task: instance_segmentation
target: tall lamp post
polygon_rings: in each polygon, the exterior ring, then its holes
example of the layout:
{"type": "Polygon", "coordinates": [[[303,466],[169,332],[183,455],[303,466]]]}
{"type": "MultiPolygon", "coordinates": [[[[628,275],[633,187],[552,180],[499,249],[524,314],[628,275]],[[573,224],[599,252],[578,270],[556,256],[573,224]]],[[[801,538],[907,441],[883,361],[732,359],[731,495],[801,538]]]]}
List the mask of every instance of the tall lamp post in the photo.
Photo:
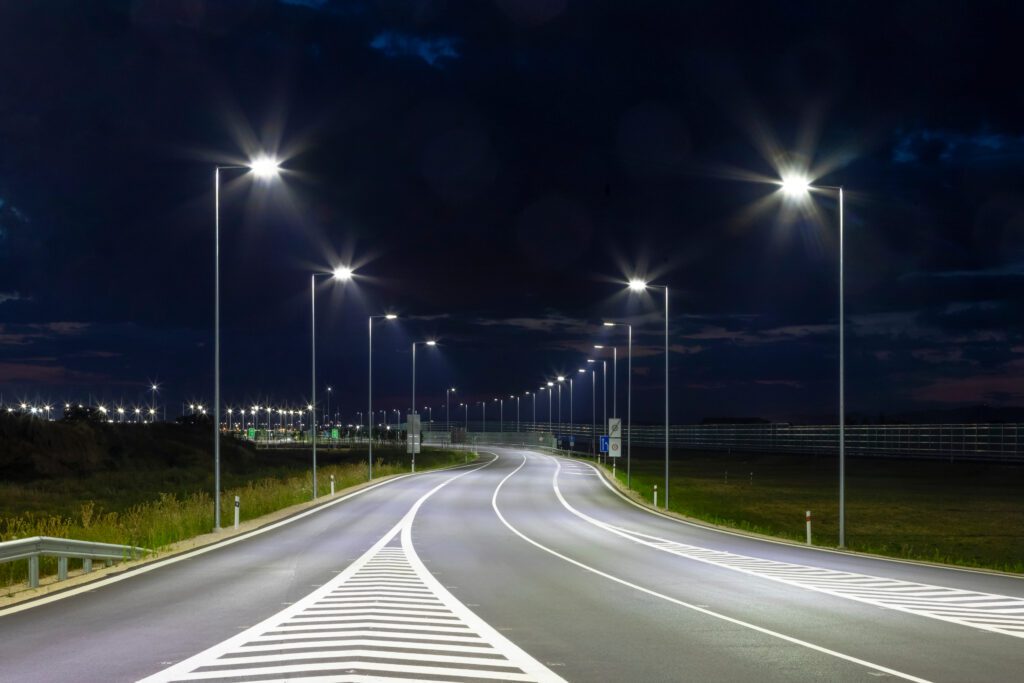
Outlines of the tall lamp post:
{"type": "MultiPolygon", "coordinates": [[[[311,407],[310,411],[311,419],[310,430],[312,449],[312,468],[313,474],[312,479],[313,491],[312,496],[314,500],[318,497],[316,443],[317,424],[316,401],[316,338],[315,315],[315,288],[317,276],[329,276],[336,280],[345,283],[353,277],[353,270],[347,266],[338,266],[330,273],[313,273],[310,277],[311,309],[311,407]]],[[[331,388],[327,386],[328,406],[331,388]]]]}
{"type": "MultiPolygon", "coordinates": [[[[595,419],[596,419],[596,412],[595,395],[594,378],[594,374],[591,369],[592,379],[592,412],[595,419]]],[[[579,368],[578,373],[585,375],[587,371],[586,368],[579,368]]],[[[593,453],[593,425],[592,428],[591,440],[592,451],[593,453]]]]}
{"type": "MultiPolygon", "coordinates": [[[[628,330],[628,347],[627,380],[627,432],[627,488],[630,488],[631,476],[631,359],[632,337],[632,325],[627,323],[608,322],[607,321],[602,324],[607,327],[625,326],[628,330]]],[[[666,487],[666,496],[667,494],[667,485],[666,487]]]]}
{"type": "Polygon", "coordinates": [[[632,278],[628,285],[631,291],[639,293],[649,289],[664,289],[664,319],[665,324],[664,333],[664,352],[665,366],[664,389],[665,395],[664,399],[665,409],[664,436],[665,471],[664,476],[664,507],[668,511],[669,501],[669,288],[664,285],[653,285],[639,278],[632,278]]]}
{"type": "Polygon", "coordinates": [[[325,421],[329,428],[332,424],[330,409],[330,401],[332,390],[331,386],[326,386],[327,398],[327,402],[325,416],[325,421]]]}
{"type": "Polygon", "coordinates": [[[570,396],[570,408],[569,412],[570,424],[569,434],[570,444],[570,451],[574,450],[575,437],[574,432],[574,379],[569,376],[570,396]]]}
{"type": "Polygon", "coordinates": [[[782,178],[780,183],[782,191],[795,201],[808,201],[812,190],[827,190],[837,192],[838,196],[839,266],[838,280],[839,336],[838,388],[839,400],[839,547],[845,549],[845,344],[844,325],[845,321],[844,296],[844,186],[812,185],[808,178],[800,175],[789,175],[782,178]]]}
{"type": "Polygon", "coordinates": [[[457,390],[454,387],[446,389],[446,408],[445,412],[446,420],[446,430],[449,434],[449,439],[451,434],[450,419],[450,394],[455,392],[457,390]]]}
{"type": "Polygon", "coordinates": [[[592,378],[592,453],[596,459],[598,453],[596,423],[596,372],[595,368],[596,362],[594,359],[587,359],[587,363],[590,365],[592,378]]]}
{"type": "MultiPolygon", "coordinates": [[[[520,396],[517,395],[513,397],[516,399],[516,431],[517,433],[521,432],[520,417],[520,396]]],[[[512,394],[509,399],[513,398],[512,394]]]]}
{"type": "Polygon", "coordinates": [[[150,410],[151,415],[154,415],[156,411],[156,396],[158,389],[158,385],[153,382],[150,387],[152,393],[151,412],[150,410]]]}
{"type": "Polygon", "coordinates": [[[436,346],[436,340],[425,340],[423,341],[417,341],[412,343],[412,401],[410,410],[410,414],[417,414],[415,398],[416,374],[416,349],[417,345],[436,346]]]}
{"type": "Polygon", "coordinates": [[[278,160],[262,155],[246,165],[219,165],[214,167],[215,241],[214,255],[215,259],[214,316],[215,339],[214,348],[214,406],[213,413],[214,463],[214,531],[219,531],[221,527],[220,488],[220,429],[221,415],[220,392],[220,269],[219,265],[220,207],[220,178],[222,170],[249,169],[257,178],[269,180],[277,176],[280,171],[278,160]]]}
{"type": "Polygon", "coordinates": [[[549,433],[554,434],[553,426],[552,411],[552,396],[554,383],[548,380],[546,388],[549,398],[549,433]]]}
{"type": "Polygon", "coordinates": [[[566,378],[560,375],[556,377],[558,390],[558,408],[559,426],[558,435],[560,444],[563,429],[562,416],[562,405],[561,401],[562,393],[562,386],[566,378]]]}
{"type": "MultiPolygon", "coordinates": [[[[374,315],[368,316],[368,411],[369,421],[368,425],[369,429],[368,436],[368,477],[371,481],[373,477],[373,418],[374,414],[372,406],[372,341],[373,319],[382,318],[386,320],[393,320],[397,318],[396,314],[389,313],[382,315],[374,315]]],[[[386,412],[385,414],[385,424],[386,422],[386,412]]]]}

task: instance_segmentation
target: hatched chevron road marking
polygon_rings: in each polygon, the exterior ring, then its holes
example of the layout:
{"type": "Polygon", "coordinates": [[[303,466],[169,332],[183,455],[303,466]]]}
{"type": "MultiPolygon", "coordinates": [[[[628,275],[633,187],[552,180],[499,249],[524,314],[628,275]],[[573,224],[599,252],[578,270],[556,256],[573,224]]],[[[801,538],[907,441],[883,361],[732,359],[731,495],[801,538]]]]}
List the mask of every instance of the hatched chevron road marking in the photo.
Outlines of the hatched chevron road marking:
{"type": "Polygon", "coordinates": [[[508,640],[456,599],[427,569],[416,553],[411,540],[412,521],[424,496],[395,527],[345,570],[306,597],[264,621],[211,648],[143,680],[147,683],[202,681],[229,683],[277,681],[343,682],[454,681],[533,681],[545,683],[564,683],[563,679],[508,640]]]}
{"type": "Polygon", "coordinates": [[[556,493],[565,507],[578,516],[598,526],[639,543],[686,558],[802,588],[881,607],[1024,639],[1024,599],[1016,597],[939,586],[751,557],[684,544],[605,523],[573,508],[558,490],[556,469],[554,483],[556,493]]]}

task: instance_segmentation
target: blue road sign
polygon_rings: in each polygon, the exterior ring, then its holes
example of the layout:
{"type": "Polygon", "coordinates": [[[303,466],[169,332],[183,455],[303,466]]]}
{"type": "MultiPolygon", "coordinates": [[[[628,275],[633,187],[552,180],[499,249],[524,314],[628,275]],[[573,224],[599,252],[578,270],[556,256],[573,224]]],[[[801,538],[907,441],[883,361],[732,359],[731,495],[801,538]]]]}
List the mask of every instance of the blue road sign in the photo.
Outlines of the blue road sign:
{"type": "Polygon", "coordinates": [[[609,435],[600,435],[600,453],[607,453],[609,448],[609,435]]]}

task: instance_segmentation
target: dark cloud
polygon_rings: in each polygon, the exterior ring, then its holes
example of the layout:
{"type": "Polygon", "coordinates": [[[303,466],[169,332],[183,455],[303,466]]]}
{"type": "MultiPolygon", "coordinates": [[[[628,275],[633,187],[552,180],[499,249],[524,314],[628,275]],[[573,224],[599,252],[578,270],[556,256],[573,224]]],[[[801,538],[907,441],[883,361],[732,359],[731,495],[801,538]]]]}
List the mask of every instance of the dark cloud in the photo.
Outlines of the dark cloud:
{"type": "Polygon", "coordinates": [[[0,355],[6,392],[28,391],[35,382],[103,393],[162,377],[169,396],[209,399],[212,304],[212,164],[267,146],[287,152],[289,173],[277,187],[254,187],[241,173],[231,178],[222,197],[222,289],[225,393],[232,402],[270,396],[301,401],[308,367],[308,274],[352,254],[364,278],[346,294],[324,292],[318,314],[321,373],[347,408],[361,404],[365,389],[365,315],[393,309],[403,318],[374,332],[381,402],[404,407],[409,341],[435,334],[445,342],[422,366],[424,394],[453,383],[482,398],[533,387],[552,373],[573,371],[598,342],[626,343],[599,325],[607,317],[634,323],[635,417],[657,418],[662,346],[661,297],[621,297],[617,279],[639,267],[672,289],[672,404],[678,418],[758,414],[781,419],[830,410],[835,401],[838,252],[835,197],[820,192],[812,210],[782,220],[772,178],[780,161],[804,160],[822,172],[819,183],[845,185],[848,405],[869,414],[931,403],[1019,400],[1014,348],[1024,347],[1024,111],[1016,70],[1023,6],[1004,3],[862,3],[854,13],[843,4],[562,2],[386,3],[328,0],[233,3],[175,0],[93,3],[13,3],[0,21],[0,355]]]}

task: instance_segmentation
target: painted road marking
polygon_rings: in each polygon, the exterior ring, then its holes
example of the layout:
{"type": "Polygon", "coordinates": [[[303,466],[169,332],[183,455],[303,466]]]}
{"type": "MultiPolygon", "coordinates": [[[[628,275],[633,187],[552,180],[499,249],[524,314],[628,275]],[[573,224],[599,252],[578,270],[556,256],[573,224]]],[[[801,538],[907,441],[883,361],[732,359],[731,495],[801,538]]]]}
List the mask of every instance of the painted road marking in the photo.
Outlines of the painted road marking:
{"type": "Polygon", "coordinates": [[[428,497],[461,474],[443,482],[418,500],[402,520],[358,559],[316,591],[259,624],[203,652],[145,679],[144,683],[169,683],[175,681],[301,680],[366,681],[458,680],[463,681],[533,681],[557,683],[564,680],[508,640],[461,603],[430,574],[412,546],[411,529],[417,510],[428,497]]]}
{"type": "Polygon", "coordinates": [[[689,559],[793,586],[884,608],[1020,638],[1024,638],[1024,599],[1008,596],[958,589],[752,557],[685,544],[613,525],[596,519],[574,508],[560,492],[557,481],[561,465],[560,461],[553,459],[557,465],[552,482],[556,495],[566,509],[587,522],[640,544],[689,559]]]}
{"type": "Polygon", "coordinates": [[[501,522],[518,537],[537,548],[579,568],[642,593],[734,625],[740,626],[783,641],[865,667],[874,671],[919,683],[929,683],[928,680],[846,654],[797,638],[710,610],[705,607],[683,601],[617,577],[562,554],[525,535],[510,523],[503,515],[497,503],[498,496],[503,485],[523,468],[528,460],[525,454],[523,461],[515,470],[504,477],[495,489],[491,501],[493,509],[501,522]]]}

